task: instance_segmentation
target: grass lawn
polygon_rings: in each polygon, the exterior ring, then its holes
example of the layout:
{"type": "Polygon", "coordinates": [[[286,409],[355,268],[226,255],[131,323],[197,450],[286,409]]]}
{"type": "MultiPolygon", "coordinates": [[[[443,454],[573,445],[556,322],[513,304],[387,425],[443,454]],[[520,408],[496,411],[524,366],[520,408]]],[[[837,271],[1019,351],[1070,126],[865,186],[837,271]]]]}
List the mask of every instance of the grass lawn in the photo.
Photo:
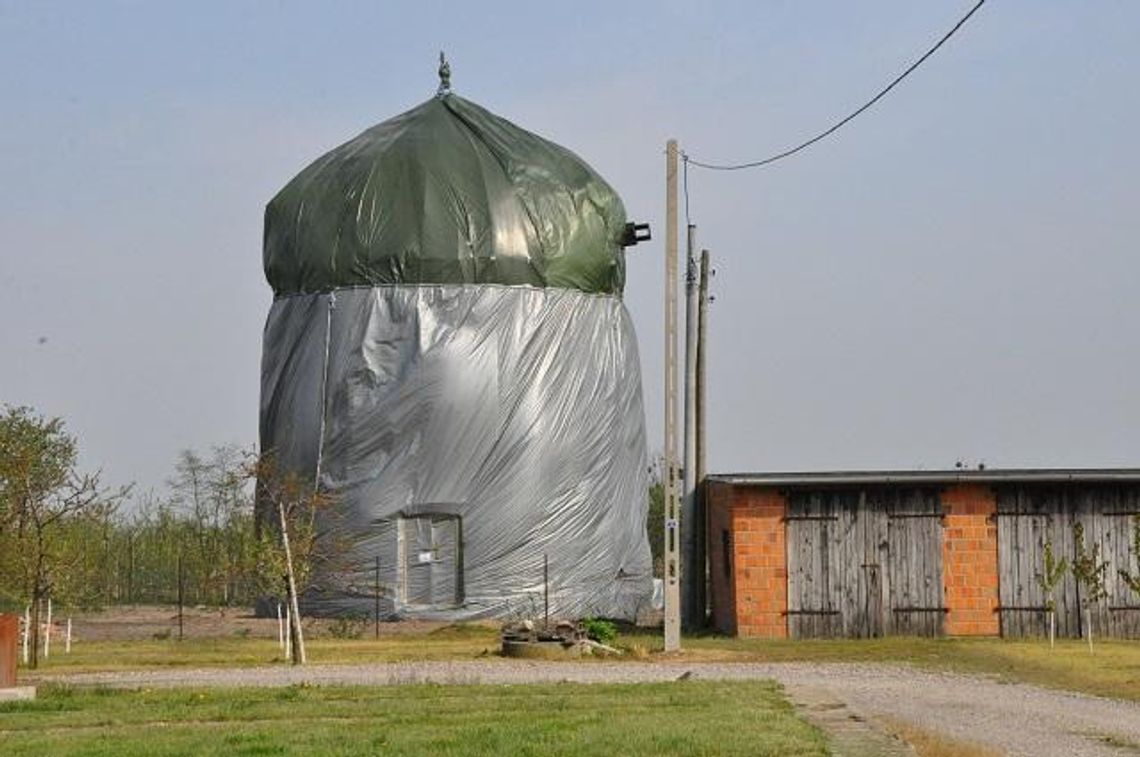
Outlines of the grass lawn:
{"type": "Polygon", "coordinates": [[[662,755],[825,755],[825,736],[798,718],[776,684],[765,682],[722,683],[685,681],[661,684],[611,685],[338,687],[318,688],[113,691],[44,686],[37,701],[0,703],[0,751],[7,755],[76,754],[88,755],[253,754],[363,754],[662,755]]]}

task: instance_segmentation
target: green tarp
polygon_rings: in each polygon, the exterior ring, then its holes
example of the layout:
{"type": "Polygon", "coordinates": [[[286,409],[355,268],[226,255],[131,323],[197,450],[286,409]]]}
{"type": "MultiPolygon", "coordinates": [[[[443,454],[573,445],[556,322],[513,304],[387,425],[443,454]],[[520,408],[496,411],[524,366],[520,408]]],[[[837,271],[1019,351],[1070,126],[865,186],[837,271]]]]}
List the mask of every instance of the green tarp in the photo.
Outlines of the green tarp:
{"type": "Polygon", "coordinates": [[[328,291],[343,287],[403,284],[491,284],[565,288],[591,293],[621,293],[624,281],[624,259],[621,241],[627,216],[615,191],[576,155],[452,94],[441,95],[370,129],[312,163],[275,196],[265,211],[264,270],[276,296],[328,291]]]}

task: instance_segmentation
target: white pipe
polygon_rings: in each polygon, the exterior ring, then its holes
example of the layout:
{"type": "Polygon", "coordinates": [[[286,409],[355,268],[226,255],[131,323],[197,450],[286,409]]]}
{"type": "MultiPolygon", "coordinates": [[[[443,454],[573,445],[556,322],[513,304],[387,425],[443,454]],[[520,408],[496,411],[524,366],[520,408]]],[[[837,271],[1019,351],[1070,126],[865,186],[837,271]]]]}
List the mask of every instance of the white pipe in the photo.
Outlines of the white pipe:
{"type": "Polygon", "coordinates": [[[285,645],[283,620],[282,615],[282,607],[280,601],[277,604],[277,613],[278,633],[279,647],[283,650],[285,645]]]}
{"type": "Polygon", "coordinates": [[[25,665],[29,665],[29,651],[30,629],[31,620],[30,605],[28,605],[25,610],[23,628],[22,650],[23,662],[25,665]]]}
{"type": "Polygon", "coordinates": [[[65,653],[69,655],[71,651],[72,635],[72,620],[69,616],[67,619],[66,634],[65,653]]]}
{"type": "Polygon", "coordinates": [[[47,620],[45,632],[44,651],[43,655],[45,660],[50,656],[50,650],[52,623],[52,599],[49,597],[47,601],[47,620]]]}

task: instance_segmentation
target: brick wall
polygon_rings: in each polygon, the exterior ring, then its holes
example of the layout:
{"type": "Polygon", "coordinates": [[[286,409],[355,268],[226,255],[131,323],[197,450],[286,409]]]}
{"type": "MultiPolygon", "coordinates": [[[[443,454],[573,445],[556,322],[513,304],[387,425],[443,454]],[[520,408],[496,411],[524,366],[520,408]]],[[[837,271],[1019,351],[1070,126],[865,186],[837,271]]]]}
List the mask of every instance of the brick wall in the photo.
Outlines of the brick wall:
{"type": "Polygon", "coordinates": [[[731,616],[718,610],[713,613],[719,629],[745,637],[785,638],[787,634],[787,585],[785,523],[786,505],[783,497],[778,491],[749,487],[727,488],[720,496],[719,507],[712,505],[716,525],[710,536],[715,552],[721,555],[721,562],[713,564],[715,583],[724,582],[723,533],[727,529],[729,533],[730,570],[733,593],[725,598],[731,601],[731,616]]]}
{"type": "Polygon", "coordinates": [[[0,688],[16,687],[17,655],[17,641],[19,633],[19,620],[16,614],[0,614],[0,688]]]}
{"type": "MultiPolygon", "coordinates": [[[[761,487],[735,486],[715,481],[708,486],[708,546],[713,622],[718,631],[743,637],[787,638],[787,560],[785,534],[786,501],[778,491],[761,487]]],[[[988,487],[976,485],[954,485],[941,493],[944,513],[943,558],[944,603],[948,609],[944,630],[950,636],[999,635],[998,552],[995,498],[988,487]]]]}
{"type": "Polygon", "coordinates": [[[942,492],[942,502],[944,511],[943,558],[944,600],[949,610],[945,625],[946,634],[954,636],[981,635],[998,635],[1000,631],[998,608],[998,548],[995,499],[991,489],[977,485],[955,485],[942,492]]]}

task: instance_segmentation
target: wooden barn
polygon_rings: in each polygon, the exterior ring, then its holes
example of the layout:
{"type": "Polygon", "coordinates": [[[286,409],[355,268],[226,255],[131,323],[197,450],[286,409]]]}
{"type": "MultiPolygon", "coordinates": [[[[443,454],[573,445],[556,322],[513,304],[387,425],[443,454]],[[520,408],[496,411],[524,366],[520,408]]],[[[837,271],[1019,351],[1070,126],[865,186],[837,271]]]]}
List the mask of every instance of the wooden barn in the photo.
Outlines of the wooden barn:
{"type": "MultiPolygon", "coordinates": [[[[1103,564],[1104,595],[1091,605],[1095,635],[1140,638],[1140,598],[1123,575],[1140,576],[1135,530],[1140,526],[1140,469],[1111,470],[976,470],[889,472],[766,473],[708,476],[706,487],[710,597],[714,627],[729,634],[774,638],[869,637],[892,634],[1033,636],[1047,633],[1047,593],[1041,582],[1047,549],[1072,565],[1081,544],[1103,564]]],[[[1081,602],[1090,592],[1067,570],[1053,587],[1058,636],[1081,636],[1086,621],[1081,602]]]]}

